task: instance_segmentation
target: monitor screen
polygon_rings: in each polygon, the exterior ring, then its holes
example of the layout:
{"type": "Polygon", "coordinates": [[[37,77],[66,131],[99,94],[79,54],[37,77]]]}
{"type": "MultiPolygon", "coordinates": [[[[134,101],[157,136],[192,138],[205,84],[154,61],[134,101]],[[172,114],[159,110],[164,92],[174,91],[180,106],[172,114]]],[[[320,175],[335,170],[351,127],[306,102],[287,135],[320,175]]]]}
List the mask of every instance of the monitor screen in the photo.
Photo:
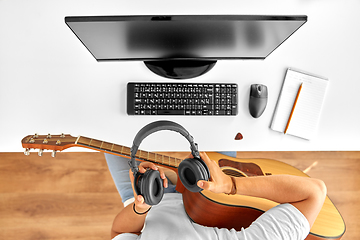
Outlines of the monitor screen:
{"type": "Polygon", "coordinates": [[[177,15],[173,16],[100,16],[66,17],[65,22],[94,57],[97,61],[122,60],[143,60],[190,59],[207,59],[211,60],[230,59],[264,59],[278,47],[307,21],[307,16],[260,16],[238,15],[177,15]]]}

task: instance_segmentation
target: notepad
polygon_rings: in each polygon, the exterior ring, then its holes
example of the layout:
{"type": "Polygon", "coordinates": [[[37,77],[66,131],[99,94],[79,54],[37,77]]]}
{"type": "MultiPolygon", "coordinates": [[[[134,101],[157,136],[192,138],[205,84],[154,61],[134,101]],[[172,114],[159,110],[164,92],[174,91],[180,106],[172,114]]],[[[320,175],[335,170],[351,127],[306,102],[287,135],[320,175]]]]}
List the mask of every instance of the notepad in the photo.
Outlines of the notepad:
{"type": "Polygon", "coordinates": [[[296,70],[291,69],[289,68],[286,73],[285,79],[283,85],[278,101],[270,128],[276,131],[284,132],[288,122],[292,109],[294,108],[286,133],[295,136],[309,140],[313,138],[316,134],[322,108],[329,80],[296,70]],[[299,94],[295,105],[294,105],[298,92],[299,94]],[[300,93],[299,89],[302,84],[300,93]]]}

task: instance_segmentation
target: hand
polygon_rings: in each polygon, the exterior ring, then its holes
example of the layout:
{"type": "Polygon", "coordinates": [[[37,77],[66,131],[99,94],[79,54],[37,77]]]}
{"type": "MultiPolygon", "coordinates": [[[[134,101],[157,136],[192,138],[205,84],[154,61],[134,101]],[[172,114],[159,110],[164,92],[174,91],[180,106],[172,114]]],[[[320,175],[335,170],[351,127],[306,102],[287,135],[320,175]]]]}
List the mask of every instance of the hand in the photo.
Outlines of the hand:
{"type": "MultiPolygon", "coordinates": [[[[141,212],[139,213],[147,211],[151,206],[145,203],[142,195],[137,195],[135,190],[134,189],[134,184],[133,186],[134,180],[134,178],[133,173],[130,168],[129,173],[129,175],[132,185],[135,201],[135,207],[136,211],[141,212]]],[[[163,179],[163,183],[165,188],[169,187],[168,186],[168,181],[166,177],[163,169],[158,167],[153,163],[149,162],[143,162],[138,166],[140,174],[141,173],[145,173],[147,169],[158,170],[160,174],[161,179],[163,179]]]]}
{"type": "Polygon", "coordinates": [[[201,188],[205,190],[209,190],[215,193],[230,193],[232,188],[232,181],[230,177],[224,173],[222,171],[216,162],[210,159],[205,152],[201,152],[200,155],[201,159],[206,163],[210,171],[210,177],[211,175],[210,181],[198,180],[197,185],[201,188]]]}

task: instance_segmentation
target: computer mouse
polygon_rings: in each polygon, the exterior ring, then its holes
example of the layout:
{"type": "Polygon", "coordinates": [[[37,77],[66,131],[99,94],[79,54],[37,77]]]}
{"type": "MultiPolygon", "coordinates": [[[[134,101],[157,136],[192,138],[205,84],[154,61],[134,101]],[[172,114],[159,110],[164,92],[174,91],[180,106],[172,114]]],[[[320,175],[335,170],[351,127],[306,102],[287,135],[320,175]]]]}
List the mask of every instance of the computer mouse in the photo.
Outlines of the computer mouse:
{"type": "Polygon", "coordinates": [[[251,115],[255,118],[257,118],[261,116],[265,109],[267,104],[268,96],[268,91],[266,86],[261,84],[252,84],[250,90],[249,109],[251,115]]]}

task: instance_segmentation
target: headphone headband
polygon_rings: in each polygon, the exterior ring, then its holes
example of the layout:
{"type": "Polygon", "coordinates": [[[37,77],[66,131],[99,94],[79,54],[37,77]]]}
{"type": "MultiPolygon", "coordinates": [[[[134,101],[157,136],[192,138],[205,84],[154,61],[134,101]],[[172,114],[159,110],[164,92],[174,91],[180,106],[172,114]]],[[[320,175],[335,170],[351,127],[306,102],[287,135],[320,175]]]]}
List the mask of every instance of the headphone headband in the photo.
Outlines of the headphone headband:
{"type": "Polygon", "coordinates": [[[162,130],[169,130],[177,132],[184,136],[188,141],[189,141],[190,145],[191,152],[194,158],[199,158],[200,160],[200,155],[199,153],[197,144],[194,142],[193,138],[186,129],[179,124],[176,123],[171,121],[163,120],[159,120],[161,121],[156,121],[149,124],[145,126],[138,132],[133,141],[133,145],[131,148],[131,158],[129,162],[130,167],[131,167],[134,174],[139,170],[136,166],[135,161],[135,156],[139,146],[143,139],[147,137],[149,135],[155,132],[162,130]]]}

